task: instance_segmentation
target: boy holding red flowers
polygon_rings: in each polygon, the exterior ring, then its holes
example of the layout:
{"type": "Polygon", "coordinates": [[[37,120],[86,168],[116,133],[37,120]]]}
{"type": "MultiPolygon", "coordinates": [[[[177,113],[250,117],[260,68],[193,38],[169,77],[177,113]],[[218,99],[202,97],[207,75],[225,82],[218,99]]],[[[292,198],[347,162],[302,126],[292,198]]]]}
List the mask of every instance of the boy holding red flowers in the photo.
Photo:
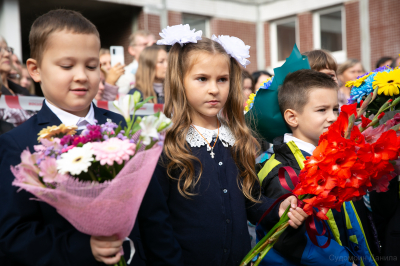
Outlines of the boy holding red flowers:
{"type": "MultiPolygon", "coordinates": [[[[289,192],[280,185],[278,174],[280,167],[291,166],[298,175],[301,170],[299,162],[303,162],[307,156],[311,156],[318,145],[320,136],[337,120],[339,109],[337,91],[339,86],[331,77],[323,73],[304,69],[287,75],[284,82],[279,90],[278,99],[280,110],[285,121],[293,133],[275,138],[273,143],[274,155],[266,162],[258,165],[260,170],[258,175],[264,191],[264,195],[271,198],[277,198],[289,192]]],[[[329,247],[321,248],[314,245],[306,232],[306,228],[304,224],[298,229],[287,229],[280,237],[278,241],[265,257],[260,265],[360,265],[377,265],[371,253],[358,215],[352,202],[346,202],[342,207],[340,212],[333,210],[328,211],[327,215],[330,219],[326,222],[330,230],[323,235],[317,237],[320,246],[326,243],[329,237],[332,237],[329,247]]],[[[257,228],[261,231],[267,232],[272,228],[257,228]]],[[[286,173],[285,179],[291,184],[289,177],[286,173]]],[[[317,222],[317,231],[322,232],[322,225],[319,229],[317,222]]]]}

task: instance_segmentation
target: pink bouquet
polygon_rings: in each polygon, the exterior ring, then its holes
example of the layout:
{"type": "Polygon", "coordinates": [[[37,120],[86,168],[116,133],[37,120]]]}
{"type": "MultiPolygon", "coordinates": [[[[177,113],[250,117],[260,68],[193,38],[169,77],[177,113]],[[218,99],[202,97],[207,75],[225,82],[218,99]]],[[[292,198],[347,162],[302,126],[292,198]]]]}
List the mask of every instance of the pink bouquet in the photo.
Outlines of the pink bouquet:
{"type": "MultiPolygon", "coordinates": [[[[125,96],[119,104],[115,103],[120,111],[126,113],[127,126],[124,130],[119,126],[110,121],[102,125],[90,125],[79,135],[75,135],[76,126],[54,126],[44,129],[38,134],[41,145],[37,145],[33,154],[27,149],[21,153],[21,164],[10,168],[15,177],[13,184],[35,195],[38,199],[51,205],[80,232],[95,236],[109,236],[117,234],[121,240],[126,238],[130,233],[134,225],[138,211],[162,150],[163,140],[162,132],[169,126],[170,120],[161,113],[134,120],[130,120],[130,113],[134,112],[142,106],[144,102],[139,103],[140,97],[136,94],[125,96]]],[[[118,265],[126,265],[125,260],[122,256],[118,265]]],[[[134,248],[131,240],[131,251],[130,260],[132,259],[134,248]]]]}

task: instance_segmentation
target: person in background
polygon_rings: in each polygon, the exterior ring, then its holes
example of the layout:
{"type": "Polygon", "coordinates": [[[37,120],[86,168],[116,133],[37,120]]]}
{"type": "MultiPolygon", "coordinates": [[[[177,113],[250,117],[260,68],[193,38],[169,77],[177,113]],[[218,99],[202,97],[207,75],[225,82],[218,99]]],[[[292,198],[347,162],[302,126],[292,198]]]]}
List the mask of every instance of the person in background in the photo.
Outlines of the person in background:
{"type": "Polygon", "coordinates": [[[400,65],[400,58],[399,56],[395,56],[393,59],[392,64],[390,65],[393,69],[394,68],[400,65]]]}
{"type": "Polygon", "coordinates": [[[135,75],[139,65],[138,61],[141,53],[146,47],[153,45],[156,41],[155,36],[147,30],[139,30],[132,34],[129,39],[129,45],[128,50],[129,54],[133,56],[134,60],[130,64],[125,67],[125,74],[120,77],[116,84],[119,88],[119,94],[125,94],[129,92],[129,90],[135,86],[135,75]]]}
{"type": "Polygon", "coordinates": [[[164,46],[151,46],[144,49],[139,58],[139,65],[138,69],[136,73],[136,87],[130,90],[128,94],[132,94],[136,91],[139,91],[141,93],[143,100],[150,96],[155,97],[148,102],[157,103],[164,103],[164,81],[166,76],[167,66],[167,55],[164,46]]]}
{"type": "Polygon", "coordinates": [[[34,83],[26,67],[26,65],[23,65],[22,68],[21,76],[20,85],[28,90],[31,95],[35,95],[35,88],[34,83]]]}
{"type": "MultiPolygon", "coordinates": [[[[14,128],[13,124],[7,122],[3,120],[1,116],[0,117],[0,135],[1,135],[13,129],[14,128]]],[[[3,55],[3,50],[0,46],[0,63],[3,55]]],[[[2,82],[0,78],[0,87],[2,86],[2,82]]],[[[0,99],[2,95],[1,90],[0,89],[0,99]]],[[[0,114],[2,111],[3,110],[0,110],[0,114]]]]}
{"type": "Polygon", "coordinates": [[[256,71],[252,73],[252,76],[255,83],[255,89],[258,89],[262,84],[264,82],[272,76],[269,72],[261,70],[262,71],[256,71]]]}
{"type": "Polygon", "coordinates": [[[319,72],[327,74],[329,76],[338,84],[338,81],[336,73],[337,69],[337,65],[335,60],[329,52],[325,50],[311,50],[313,51],[308,51],[302,54],[304,55],[308,58],[311,69],[312,69],[319,72]]]}
{"type": "Polygon", "coordinates": [[[339,82],[339,86],[340,88],[338,94],[339,106],[347,104],[350,97],[350,93],[351,89],[345,86],[346,82],[357,79],[358,76],[360,76],[365,73],[365,71],[360,61],[356,59],[348,59],[338,67],[337,74],[337,75],[339,82]]]}
{"type": "Polygon", "coordinates": [[[20,82],[22,74],[17,67],[15,67],[12,63],[11,65],[11,69],[7,76],[7,79],[12,82],[18,85],[20,85],[20,82]]]}
{"type": "MultiPolygon", "coordinates": [[[[14,96],[19,95],[26,96],[30,96],[29,91],[25,88],[15,83],[8,79],[10,73],[12,69],[11,57],[13,53],[13,49],[8,46],[6,40],[0,36],[0,48],[2,55],[0,62],[0,71],[1,79],[2,83],[1,90],[2,95],[9,95],[14,96]]],[[[0,120],[2,120],[12,124],[16,127],[24,122],[30,118],[33,114],[33,112],[23,110],[19,109],[9,108],[4,109],[0,109],[0,120]]]]}
{"type": "Polygon", "coordinates": [[[101,78],[99,90],[95,98],[97,100],[108,101],[112,101],[116,99],[118,95],[119,88],[116,84],[117,80],[125,73],[124,65],[117,63],[115,66],[111,67],[111,58],[110,53],[108,49],[100,48],[101,78]]]}
{"type": "Polygon", "coordinates": [[[392,64],[393,60],[393,58],[392,57],[384,56],[385,57],[381,57],[377,62],[375,67],[378,68],[384,66],[390,66],[392,64]]]}
{"type": "Polygon", "coordinates": [[[248,100],[250,94],[255,92],[255,86],[253,78],[249,72],[245,70],[243,70],[242,73],[243,89],[244,105],[246,105],[246,101],[248,100]]]}

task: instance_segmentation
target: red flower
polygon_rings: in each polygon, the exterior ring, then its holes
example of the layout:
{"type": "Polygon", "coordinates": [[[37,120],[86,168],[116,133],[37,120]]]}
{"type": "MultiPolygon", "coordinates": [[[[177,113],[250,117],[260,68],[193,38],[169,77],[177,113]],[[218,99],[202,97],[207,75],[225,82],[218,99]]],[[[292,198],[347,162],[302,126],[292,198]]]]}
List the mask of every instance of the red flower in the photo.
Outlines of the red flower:
{"type": "Polygon", "coordinates": [[[333,195],[329,195],[328,193],[325,195],[319,195],[312,198],[303,200],[306,203],[303,209],[308,215],[312,215],[313,211],[313,207],[315,207],[319,209],[320,210],[317,214],[318,217],[324,220],[327,220],[328,218],[326,215],[326,213],[329,209],[334,207],[337,203],[337,198],[333,195]]]}
{"type": "Polygon", "coordinates": [[[358,152],[358,156],[362,161],[367,162],[378,163],[383,160],[387,161],[396,159],[398,154],[398,142],[395,130],[390,130],[385,132],[384,132],[376,142],[372,144],[367,144],[360,148],[358,152]]]}
{"type": "Polygon", "coordinates": [[[351,172],[350,170],[352,166],[353,166],[357,159],[356,153],[352,150],[351,149],[347,149],[344,151],[340,151],[334,154],[327,156],[324,161],[320,163],[320,168],[325,171],[331,175],[337,175],[339,179],[340,178],[344,178],[346,179],[351,177],[351,172]]]}
{"type": "Polygon", "coordinates": [[[357,103],[352,103],[354,104],[345,105],[341,106],[341,114],[342,112],[346,113],[347,117],[349,117],[354,114],[355,117],[357,117],[357,103]]]}
{"type": "Polygon", "coordinates": [[[366,128],[370,123],[371,122],[373,121],[367,118],[362,115],[361,117],[362,121],[361,126],[362,128],[366,128]]]}

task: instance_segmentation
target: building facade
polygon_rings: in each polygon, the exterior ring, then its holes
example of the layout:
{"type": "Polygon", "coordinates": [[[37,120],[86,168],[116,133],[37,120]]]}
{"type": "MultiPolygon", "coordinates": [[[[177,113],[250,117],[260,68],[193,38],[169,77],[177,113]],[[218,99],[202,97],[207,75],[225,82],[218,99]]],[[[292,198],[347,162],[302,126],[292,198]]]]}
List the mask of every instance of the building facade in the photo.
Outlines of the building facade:
{"type": "Polygon", "coordinates": [[[246,44],[251,46],[249,71],[260,69],[270,70],[282,64],[296,42],[301,52],[320,48],[330,50],[339,63],[349,58],[355,58],[361,60],[366,70],[372,69],[379,58],[383,56],[397,56],[400,52],[400,0],[70,0],[69,0],[0,0],[0,33],[15,50],[17,55],[25,61],[29,56],[28,38],[30,26],[36,17],[54,8],[67,8],[79,11],[93,22],[98,28],[101,36],[102,46],[121,45],[125,47],[126,65],[133,60],[127,52],[129,35],[136,30],[141,29],[149,30],[157,36],[163,27],[182,23],[203,31],[204,36],[219,35],[232,35],[241,38],[246,44]]]}

